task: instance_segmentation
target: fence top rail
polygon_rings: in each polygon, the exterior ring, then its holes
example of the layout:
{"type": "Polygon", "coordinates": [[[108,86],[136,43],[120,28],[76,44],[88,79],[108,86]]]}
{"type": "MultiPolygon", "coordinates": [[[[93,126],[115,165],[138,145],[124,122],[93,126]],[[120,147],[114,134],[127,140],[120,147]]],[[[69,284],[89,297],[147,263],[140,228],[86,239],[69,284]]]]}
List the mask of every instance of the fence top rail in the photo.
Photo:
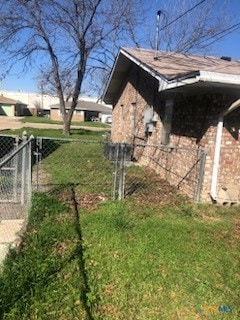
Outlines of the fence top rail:
{"type": "Polygon", "coordinates": [[[16,138],[14,139],[18,138],[20,139],[22,138],[18,136],[20,135],[16,135],[10,134],[12,135],[6,134],[1,133],[0,136],[1,137],[16,138]]]}
{"type": "Polygon", "coordinates": [[[28,140],[24,142],[9,155],[1,162],[0,163],[0,169],[8,162],[17,154],[32,141],[35,138],[32,136],[30,136],[28,140]]]}

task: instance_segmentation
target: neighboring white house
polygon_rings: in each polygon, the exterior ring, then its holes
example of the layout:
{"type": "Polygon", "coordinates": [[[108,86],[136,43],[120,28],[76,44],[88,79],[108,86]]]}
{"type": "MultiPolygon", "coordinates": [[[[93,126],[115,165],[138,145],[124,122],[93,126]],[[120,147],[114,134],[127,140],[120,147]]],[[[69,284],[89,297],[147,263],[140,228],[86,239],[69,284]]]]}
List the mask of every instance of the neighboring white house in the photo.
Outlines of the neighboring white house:
{"type": "Polygon", "coordinates": [[[57,96],[52,96],[47,94],[43,94],[38,92],[32,92],[16,91],[0,90],[0,95],[4,95],[3,96],[11,99],[18,100],[26,104],[29,111],[29,115],[34,114],[41,110],[46,110],[46,113],[50,113],[50,106],[53,104],[58,103],[59,100],[57,96]]]}

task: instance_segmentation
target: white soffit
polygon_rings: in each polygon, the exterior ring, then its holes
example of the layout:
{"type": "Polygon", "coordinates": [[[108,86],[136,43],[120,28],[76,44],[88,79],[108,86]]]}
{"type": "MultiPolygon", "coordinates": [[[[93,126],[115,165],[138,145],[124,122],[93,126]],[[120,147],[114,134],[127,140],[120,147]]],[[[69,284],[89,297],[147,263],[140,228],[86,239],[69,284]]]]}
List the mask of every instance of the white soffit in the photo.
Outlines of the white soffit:
{"type": "Polygon", "coordinates": [[[227,74],[221,73],[204,71],[200,71],[200,75],[197,77],[198,81],[211,82],[227,84],[239,85],[240,83],[240,75],[227,74]]]}
{"type": "Polygon", "coordinates": [[[161,78],[159,81],[159,92],[179,87],[196,83],[205,82],[219,84],[234,85],[232,86],[240,85],[240,75],[236,75],[228,74],[213,72],[203,71],[199,71],[193,78],[192,74],[188,79],[187,75],[185,78],[177,78],[170,81],[166,79],[161,78]]]}

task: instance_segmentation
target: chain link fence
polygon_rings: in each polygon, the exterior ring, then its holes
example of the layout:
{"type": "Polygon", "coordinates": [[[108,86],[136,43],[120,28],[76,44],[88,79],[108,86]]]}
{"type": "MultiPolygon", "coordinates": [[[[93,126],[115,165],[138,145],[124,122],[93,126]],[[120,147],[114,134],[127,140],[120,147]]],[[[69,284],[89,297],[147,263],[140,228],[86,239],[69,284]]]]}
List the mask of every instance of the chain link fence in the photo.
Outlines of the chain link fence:
{"type": "MultiPolygon", "coordinates": [[[[32,141],[33,156],[32,163],[33,167],[32,184],[34,190],[51,192],[60,196],[63,200],[67,195],[67,190],[73,186],[77,188],[80,204],[94,203],[99,201],[121,199],[132,196],[150,199],[152,195],[157,199],[159,192],[163,196],[176,193],[178,189],[185,193],[196,201],[200,200],[202,182],[205,164],[206,152],[200,149],[134,144],[134,145],[73,139],[62,139],[42,137],[38,137],[32,141]]],[[[9,169],[2,174],[2,180],[9,183],[9,192],[1,197],[8,198],[7,202],[17,203],[19,198],[18,181],[15,171],[16,165],[9,165],[9,169]]],[[[17,148],[21,143],[21,139],[14,136],[8,136],[9,141],[5,150],[17,148]]],[[[25,190],[23,190],[21,196],[23,201],[25,190]]],[[[6,141],[4,136],[2,142],[6,141]]]]}
{"type": "MultiPolygon", "coordinates": [[[[147,194],[149,193],[148,188],[154,188],[159,191],[162,186],[166,193],[169,192],[175,192],[180,191],[196,201],[199,201],[201,197],[201,192],[202,184],[207,152],[206,149],[169,146],[161,145],[152,145],[136,144],[132,146],[132,158],[136,163],[141,165],[145,173],[145,177],[142,183],[147,194]],[[170,188],[167,190],[166,182],[175,187],[175,191],[170,188]]],[[[131,177],[131,174],[128,179],[128,188],[132,189],[136,182],[135,176],[131,177]]],[[[146,196],[143,192],[142,196],[146,196]]]]}
{"type": "Polygon", "coordinates": [[[4,157],[9,155],[10,152],[14,149],[18,147],[22,140],[23,139],[16,135],[1,135],[0,138],[0,160],[4,158],[4,157]]]}
{"type": "Polygon", "coordinates": [[[32,156],[31,158],[32,150],[32,139],[27,140],[29,141],[24,141],[9,154],[4,156],[0,161],[0,207],[1,205],[0,218],[3,219],[7,219],[22,218],[26,216],[27,209],[30,203],[31,195],[31,176],[32,156]]]}
{"type": "Polygon", "coordinates": [[[206,152],[200,149],[180,148],[161,146],[119,144],[108,142],[91,141],[87,140],[50,138],[44,137],[31,138],[27,141],[14,136],[5,137],[0,140],[3,147],[2,158],[0,164],[0,233],[6,237],[26,221],[32,191],[47,192],[64,201],[70,202],[72,188],[74,188],[76,199],[81,208],[93,209],[100,202],[131,197],[140,202],[160,204],[172,203],[177,201],[178,191],[180,189],[192,198],[199,201],[206,157],[206,152]]]}
{"type": "MultiPolygon", "coordinates": [[[[5,154],[0,161],[0,263],[3,259],[9,246],[15,242],[18,234],[27,222],[28,211],[31,200],[31,178],[32,156],[31,158],[32,150],[32,138],[27,141],[23,141],[17,145],[13,143],[10,149],[12,150],[9,154],[5,154]]],[[[12,139],[10,136],[9,140],[11,146],[12,139]]]]}
{"type": "Polygon", "coordinates": [[[38,137],[36,141],[35,155],[36,159],[33,174],[33,184],[34,190],[47,191],[61,195],[64,199],[64,190],[73,186],[77,187],[78,200],[80,204],[92,203],[104,200],[117,199],[122,199],[126,197],[135,197],[140,198],[153,199],[159,203],[163,201],[160,197],[168,198],[171,193],[173,199],[180,189],[198,202],[200,198],[202,181],[206,155],[204,150],[188,148],[171,148],[163,146],[135,145],[67,139],[57,139],[42,137],[38,137]]]}

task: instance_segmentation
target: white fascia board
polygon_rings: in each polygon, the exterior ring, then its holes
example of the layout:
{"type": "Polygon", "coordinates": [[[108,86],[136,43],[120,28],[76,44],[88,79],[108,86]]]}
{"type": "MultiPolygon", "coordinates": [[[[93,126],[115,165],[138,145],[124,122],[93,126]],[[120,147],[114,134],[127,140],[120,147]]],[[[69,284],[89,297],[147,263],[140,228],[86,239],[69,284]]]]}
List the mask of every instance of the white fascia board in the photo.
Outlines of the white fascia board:
{"type": "Polygon", "coordinates": [[[173,80],[169,81],[166,79],[161,78],[159,81],[159,92],[179,87],[196,83],[201,82],[206,82],[217,83],[235,85],[240,85],[240,75],[225,74],[221,73],[204,71],[199,71],[199,74],[193,77],[192,75],[188,78],[177,78],[173,80]]]}
{"type": "Polygon", "coordinates": [[[165,79],[163,80],[162,78],[159,82],[159,92],[167,90],[172,89],[186,85],[191,85],[189,84],[197,83],[198,81],[195,76],[195,78],[182,79],[178,79],[170,81],[169,81],[165,79]]]}
{"type": "Polygon", "coordinates": [[[200,75],[196,77],[198,81],[209,82],[220,83],[227,84],[240,85],[240,75],[227,74],[221,73],[204,71],[200,71],[200,75]]]}
{"type": "Polygon", "coordinates": [[[121,49],[118,53],[118,54],[114,62],[114,65],[113,66],[110,74],[106,85],[104,89],[104,91],[102,95],[103,101],[110,83],[112,80],[116,65],[121,51],[121,49]]]}

